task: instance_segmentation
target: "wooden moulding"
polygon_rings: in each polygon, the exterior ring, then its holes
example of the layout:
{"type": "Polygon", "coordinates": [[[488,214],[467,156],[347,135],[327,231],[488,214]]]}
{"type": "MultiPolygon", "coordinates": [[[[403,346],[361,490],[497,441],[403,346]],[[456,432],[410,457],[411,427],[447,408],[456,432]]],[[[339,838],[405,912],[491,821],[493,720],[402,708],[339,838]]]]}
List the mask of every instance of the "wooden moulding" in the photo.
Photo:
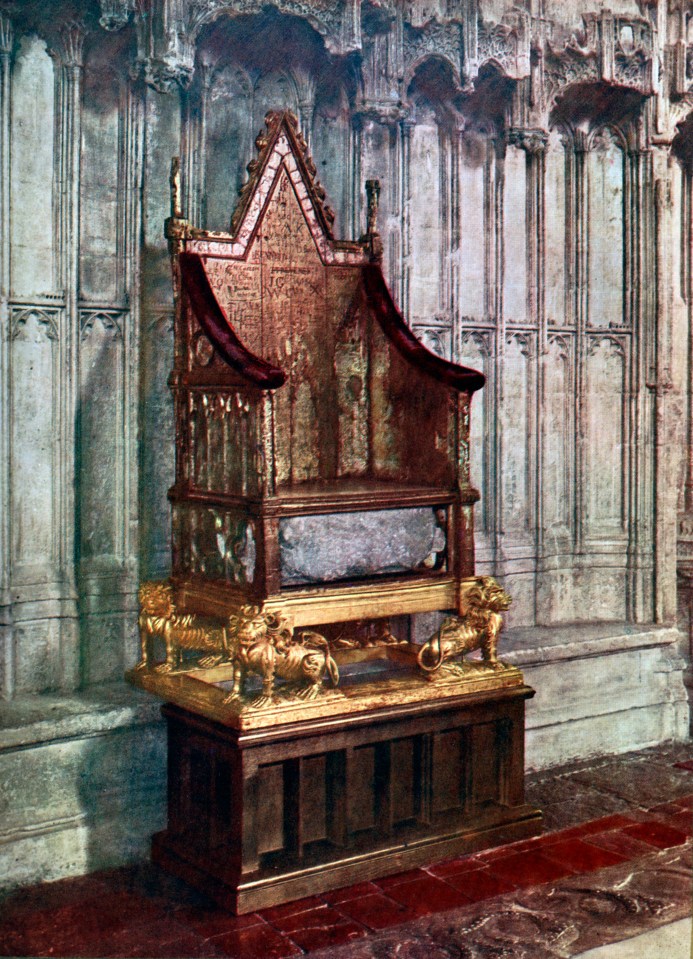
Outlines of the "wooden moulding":
{"type": "Polygon", "coordinates": [[[527,837],[540,830],[541,813],[524,802],[523,771],[524,703],[534,692],[523,684],[428,703],[425,711],[401,704],[346,718],[336,716],[285,724],[276,728],[241,732],[175,706],[163,706],[169,733],[169,816],[167,829],[153,838],[153,857],[160,865],[204,891],[225,908],[239,914],[527,837]]]}

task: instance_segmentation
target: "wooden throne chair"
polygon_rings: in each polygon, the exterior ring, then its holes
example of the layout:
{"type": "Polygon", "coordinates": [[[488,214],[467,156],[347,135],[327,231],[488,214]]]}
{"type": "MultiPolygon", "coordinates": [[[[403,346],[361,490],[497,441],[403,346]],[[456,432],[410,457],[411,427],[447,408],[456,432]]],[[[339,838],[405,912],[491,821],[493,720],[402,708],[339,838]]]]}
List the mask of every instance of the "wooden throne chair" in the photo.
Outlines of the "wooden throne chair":
{"type": "Polygon", "coordinates": [[[377,221],[378,182],[368,181],[368,230],[358,242],[334,239],[331,214],[296,119],[290,113],[270,113],[228,234],[197,230],[182,215],[177,161],[171,175],[172,212],[165,226],[172,258],[176,310],[174,367],[170,381],[175,403],[176,469],[173,489],[172,575],[166,583],[145,583],[141,590],[142,657],[130,680],[165,699],[169,734],[169,822],[153,844],[155,859],[239,913],[536,832],[541,817],[523,798],[524,701],[533,694],[518,670],[497,660],[496,645],[509,598],[496,582],[474,573],[473,506],[479,495],[469,480],[469,423],[471,396],[485,383],[482,374],[446,361],[426,350],[408,329],[383,279],[377,221]],[[423,646],[411,642],[410,616],[441,611],[448,613],[423,646]]]}

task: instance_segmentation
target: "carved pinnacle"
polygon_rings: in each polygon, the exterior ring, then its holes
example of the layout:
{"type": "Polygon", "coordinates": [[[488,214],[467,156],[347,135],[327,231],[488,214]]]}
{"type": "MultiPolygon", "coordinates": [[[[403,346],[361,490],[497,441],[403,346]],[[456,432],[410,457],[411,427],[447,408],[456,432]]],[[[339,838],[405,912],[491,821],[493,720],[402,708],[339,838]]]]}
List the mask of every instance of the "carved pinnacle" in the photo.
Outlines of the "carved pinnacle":
{"type": "Polygon", "coordinates": [[[12,22],[5,12],[0,11],[0,54],[11,54],[13,45],[14,37],[12,22]]]}
{"type": "Polygon", "coordinates": [[[380,189],[380,181],[377,179],[366,180],[365,187],[367,196],[368,206],[367,234],[371,235],[377,233],[377,218],[379,205],[380,189]]]}
{"type": "Polygon", "coordinates": [[[170,187],[171,217],[177,219],[183,219],[181,192],[180,157],[174,156],[171,162],[169,181],[170,187]]]}

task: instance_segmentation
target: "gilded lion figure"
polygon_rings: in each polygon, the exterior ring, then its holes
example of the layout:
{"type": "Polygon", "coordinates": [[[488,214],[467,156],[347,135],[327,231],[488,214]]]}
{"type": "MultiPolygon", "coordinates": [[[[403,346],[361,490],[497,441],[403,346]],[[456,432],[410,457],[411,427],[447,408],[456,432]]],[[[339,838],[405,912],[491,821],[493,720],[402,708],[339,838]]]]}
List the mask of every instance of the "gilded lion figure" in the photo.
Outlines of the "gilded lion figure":
{"type": "Polygon", "coordinates": [[[245,696],[245,684],[249,674],[254,673],[262,677],[262,692],[249,703],[255,707],[267,706],[273,702],[275,679],[282,678],[288,682],[288,689],[299,698],[309,700],[319,696],[324,676],[328,675],[333,686],[337,687],[339,680],[338,667],[331,655],[328,640],[315,632],[303,631],[296,637],[290,619],[280,613],[269,613],[256,606],[246,605],[229,618],[228,638],[230,659],[234,667],[232,687],[224,702],[243,700],[245,696]]]}
{"type": "Polygon", "coordinates": [[[166,582],[146,582],[141,584],[139,592],[140,606],[139,622],[141,646],[141,658],[135,669],[139,670],[149,668],[152,656],[151,649],[153,637],[158,636],[164,639],[166,654],[165,661],[154,666],[156,671],[170,673],[181,669],[183,665],[183,650],[192,650],[208,654],[196,662],[197,666],[210,667],[224,661],[226,657],[226,632],[223,627],[213,628],[203,625],[195,614],[180,614],[176,611],[172,586],[166,582]]]}
{"type": "Polygon", "coordinates": [[[417,658],[418,665],[424,672],[432,674],[444,667],[449,672],[462,672],[465,664],[457,664],[449,662],[476,650],[481,650],[484,664],[495,671],[505,668],[497,659],[497,643],[503,624],[502,612],[508,609],[513,600],[492,577],[478,577],[465,593],[465,611],[463,617],[451,616],[444,619],[440,627],[420,649],[417,658]]]}

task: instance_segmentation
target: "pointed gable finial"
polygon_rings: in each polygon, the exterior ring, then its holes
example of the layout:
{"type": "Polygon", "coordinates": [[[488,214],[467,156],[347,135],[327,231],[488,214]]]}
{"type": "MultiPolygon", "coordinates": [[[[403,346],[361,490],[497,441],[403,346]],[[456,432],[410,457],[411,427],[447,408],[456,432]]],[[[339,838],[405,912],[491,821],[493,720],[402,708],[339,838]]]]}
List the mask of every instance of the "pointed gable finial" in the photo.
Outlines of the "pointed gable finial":
{"type": "Polygon", "coordinates": [[[259,155],[247,164],[248,179],[241,188],[239,204],[234,212],[231,224],[231,233],[236,233],[247,211],[251,198],[257,187],[265,167],[281,134],[285,132],[291,149],[298,163],[302,166],[306,186],[317,215],[321,221],[324,232],[331,239],[335,214],[326,203],[326,193],[317,178],[317,169],[310,155],[306,141],[300,130],[297,117],[289,111],[269,111],[265,117],[265,129],[260,131],[254,141],[259,155]]]}

